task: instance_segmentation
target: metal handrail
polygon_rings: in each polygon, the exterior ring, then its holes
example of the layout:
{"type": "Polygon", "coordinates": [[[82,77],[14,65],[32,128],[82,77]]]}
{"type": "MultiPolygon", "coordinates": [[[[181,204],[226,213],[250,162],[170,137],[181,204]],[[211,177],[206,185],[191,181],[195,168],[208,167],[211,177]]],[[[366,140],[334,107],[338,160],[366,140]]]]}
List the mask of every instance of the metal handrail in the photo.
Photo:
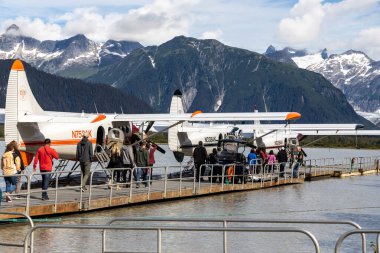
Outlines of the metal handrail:
{"type": "MultiPolygon", "coordinates": [[[[102,230],[107,229],[118,230],[153,231],[157,231],[157,252],[160,253],[162,252],[162,231],[177,231],[210,232],[260,232],[269,233],[267,232],[285,233],[289,232],[296,233],[301,233],[307,236],[312,242],[315,248],[315,252],[320,253],[320,247],[318,242],[315,236],[310,232],[306,230],[297,228],[285,227],[265,227],[243,228],[230,227],[228,228],[204,227],[137,227],[115,226],[103,225],[37,225],[30,229],[30,230],[25,237],[24,242],[24,253],[28,253],[28,239],[33,235],[34,231],[41,229],[95,229],[102,230]]],[[[227,238],[223,238],[223,244],[227,246],[227,238]]],[[[227,247],[224,247],[224,252],[227,253],[227,247]]],[[[29,251],[32,253],[32,249],[29,251]]]]}
{"type": "MultiPolygon", "coordinates": [[[[20,212],[4,212],[0,211],[0,214],[10,215],[14,215],[21,216],[25,217],[29,222],[30,227],[32,228],[34,227],[34,223],[30,216],[28,214],[20,212]]],[[[20,248],[24,247],[24,244],[6,243],[0,242],[0,246],[14,247],[18,247],[20,248]]],[[[30,240],[33,241],[33,234],[30,238],[30,240]]],[[[31,250],[33,250],[32,248],[31,250]]]]}
{"type": "MultiPolygon", "coordinates": [[[[208,219],[186,218],[142,218],[144,217],[130,218],[121,217],[119,218],[115,218],[110,221],[106,224],[110,226],[115,222],[134,222],[138,221],[151,222],[191,222],[214,223],[221,223],[225,229],[228,225],[228,223],[255,223],[286,224],[308,224],[331,225],[348,225],[362,231],[361,226],[357,223],[352,221],[346,220],[339,221],[337,220],[304,220],[302,219],[298,220],[276,219],[208,219]]],[[[365,233],[361,233],[362,243],[362,252],[366,253],[366,240],[365,233]]],[[[103,242],[103,248],[105,252],[106,235],[106,231],[104,229],[102,234],[103,242]]],[[[377,240],[380,241],[380,236],[377,240]]],[[[380,243],[377,243],[379,248],[380,243]]]]}
{"type": "Polygon", "coordinates": [[[335,246],[335,253],[339,253],[340,251],[341,246],[345,238],[346,238],[351,235],[356,234],[377,234],[377,251],[375,252],[380,252],[380,248],[379,239],[380,229],[356,229],[349,231],[341,235],[338,239],[335,246]]]}

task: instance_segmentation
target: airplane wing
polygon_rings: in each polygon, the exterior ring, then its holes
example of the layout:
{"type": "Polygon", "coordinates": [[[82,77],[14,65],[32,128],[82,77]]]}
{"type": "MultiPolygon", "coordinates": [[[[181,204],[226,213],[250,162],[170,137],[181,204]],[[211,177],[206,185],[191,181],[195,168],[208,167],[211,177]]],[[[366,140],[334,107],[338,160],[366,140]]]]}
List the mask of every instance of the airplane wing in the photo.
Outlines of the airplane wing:
{"type": "Polygon", "coordinates": [[[240,124],[235,126],[239,128],[239,129],[246,133],[254,132],[252,131],[257,130],[284,130],[300,132],[300,133],[305,132],[309,132],[313,131],[317,132],[322,131],[327,133],[331,132],[347,131],[349,130],[354,131],[363,128],[363,125],[359,124],[291,124],[287,125],[281,124],[268,124],[252,125],[248,125],[240,124]]]}
{"type": "Polygon", "coordinates": [[[197,111],[197,112],[190,114],[191,113],[177,114],[100,114],[85,114],[75,113],[53,112],[46,112],[41,115],[29,114],[20,116],[17,122],[37,122],[35,123],[44,122],[48,122],[52,123],[57,122],[85,123],[106,119],[116,122],[123,122],[127,121],[134,122],[157,121],[166,122],[170,121],[185,122],[185,121],[192,122],[197,122],[202,121],[208,122],[225,121],[252,121],[256,120],[279,121],[285,121],[294,120],[300,118],[301,114],[294,112],[282,112],[260,113],[202,113],[197,111]]]}
{"type": "Polygon", "coordinates": [[[380,130],[352,130],[332,131],[325,131],[321,130],[323,131],[302,131],[296,132],[304,136],[379,136],[380,134],[380,130]]]}
{"type": "Polygon", "coordinates": [[[191,114],[190,113],[176,114],[126,114],[118,115],[114,116],[113,121],[130,121],[134,122],[149,121],[183,121],[196,122],[203,121],[207,122],[222,121],[252,121],[256,120],[275,121],[285,121],[294,120],[300,118],[301,114],[294,112],[285,112],[253,113],[204,113],[197,111],[191,114]]]}

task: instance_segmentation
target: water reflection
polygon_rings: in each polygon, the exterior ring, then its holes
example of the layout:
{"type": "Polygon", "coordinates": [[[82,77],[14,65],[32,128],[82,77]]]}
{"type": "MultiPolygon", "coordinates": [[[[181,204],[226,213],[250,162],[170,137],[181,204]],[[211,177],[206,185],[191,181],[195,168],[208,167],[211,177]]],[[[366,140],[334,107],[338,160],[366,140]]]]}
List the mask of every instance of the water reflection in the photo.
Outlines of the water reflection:
{"type": "MultiPolygon", "coordinates": [[[[367,176],[342,179],[332,179],[301,184],[246,192],[239,192],[221,195],[207,196],[190,199],[133,206],[45,219],[36,224],[52,223],[69,224],[104,224],[115,217],[176,217],[199,218],[250,218],[273,219],[320,219],[351,220],[357,222],[364,228],[380,228],[380,195],[378,191],[380,180],[379,176],[367,176]]],[[[313,248],[311,243],[305,236],[292,233],[283,234],[277,233],[231,233],[229,237],[229,252],[312,252],[313,248]]],[[[36,252],[100,252],[101,246],[101,231],[40,230],[35,236],[36,252]]],[[[221,233],[163,232],[163,252],[221,252],[221,233]]],[[[156,232],[146,232],[110,231],[107,234],[107,250],[114,251],[130,251],[140,252],[156,250],[156,232]]],[[[316,226],[288,225],[292,227],[301,227],[310,231],[318,238],[323,252],[332,252],[334,244],[339,235],[352,228],[345,226],[316,226]]],[[[378,151],[317,149],[307,149],[308,157],[346,157],[360,154],[364,156],[377,155],[378,151]]],[[[0,226],[1,241],[21,243],[29,227],[24,223],[0,226]]],[[[346,240],[344,246],[344,252],[359,252],[361,248],[359,237],[355,236],[346,240]]],[[[175,161],[157,155],[158,164],[163,164],[175,161]]],[[[17,249],[0,247],[0,252],[22,252],[17,249]]],[[[367,246],[375,238],[368,236],[367,246]]],[[[136,226],[144,226],[140,223],[130,223],[136,226]]],[[[264,226],[255,224],[249,226],[264,226]]],[[[248,224],[237,224],[243,226],[248,224]]],[[[210,226],[214,224],[204,224],[210,226]]]]}

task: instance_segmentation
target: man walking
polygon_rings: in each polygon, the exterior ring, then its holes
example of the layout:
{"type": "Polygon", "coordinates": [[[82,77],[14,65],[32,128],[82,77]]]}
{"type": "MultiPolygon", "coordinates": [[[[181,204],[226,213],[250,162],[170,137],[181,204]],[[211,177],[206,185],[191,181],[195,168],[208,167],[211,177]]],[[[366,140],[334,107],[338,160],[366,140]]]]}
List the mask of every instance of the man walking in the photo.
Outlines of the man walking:
{"type": "Polygon", "coordinates": [[[76,157],[80,164],[82,175],[82,183],[81,188],[82,186],[82,192],[86,191],[87,190],[86,185],[88,178],[90,174],[91,167],[93,155],[92,143],[88,140],[88,134],[89,133],[85,132],[81,140],[77,145],[76,157]]]}
{"type": "Polygon", "coordinates": [[[149,176],[150,175],[149,168],[147,168],[149,165],[149,152],[146,148],[146,142],[144,141],[140,143],[140,147],[136,152],[136,166],[137,164],[136,173],[136,188],[139,188],[140,184],[141,176],[143,176],[145,188],[146,187],[148,186],[149,176]]]}
{"type": "Polygon", "coordinates": [[[288,160],[288,156],[287,152],[286,152],[284,147],[282,147],[280,151],[277,154],[277,160],[280,165],[280,172],[279,177],[283,177],[285,176],[284,173],[286,164],[288,160]]]}
{"type": "Polygon", "coordinates": [[[42,200],[49,200],[48,194],[47,191],[49,184],[51,176],[51,174],[47,172],[52,172],[53,160],[53,158],[58,159],[59,159],[58,153],[54,149],[50,147],[51,143],[51,140],[47,138],[44,142],[44,146],[40,147],[37,152],[34,161],[33,168],[34,172],[36,171],[36,167],[38,162],[39,162],[39,166],[42,178],[42,200]]]}
{"type": "Polygon", "coordinates": [[[202,164],[206,164],[207,156],[207,152],[204,146],[202,141],[199,141],[198,145],[194,150],[193,154],[194,162],[196,170],[196,181],[199,181],[199,178],[202,182],[203,180],[204,169],[203,167],[201,172],[201,166],[202,164]]]}

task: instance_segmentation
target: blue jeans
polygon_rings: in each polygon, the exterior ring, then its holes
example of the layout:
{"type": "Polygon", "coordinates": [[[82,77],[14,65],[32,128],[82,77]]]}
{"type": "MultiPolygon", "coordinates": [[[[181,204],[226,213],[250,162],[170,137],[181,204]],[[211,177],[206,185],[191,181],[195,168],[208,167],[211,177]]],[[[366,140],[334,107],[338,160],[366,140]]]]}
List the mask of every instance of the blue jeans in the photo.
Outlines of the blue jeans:
{"type": "Polygon", "coordinates": [[[299,177],[298,176],[299,163],[297,162],[295,162],[293,168],[293,178],[299,177]]]}
{"type": "Polygon", "coordinates": [[[6,185],[6,192],[11,193],[14,191],[15,191],[17,184],[17,177],[15,176],[10,176],[8,177],[4,177],[4,178],[6,185]]]}
{"type": "Polygon", "coordinates": [[[138,185],[139,185],[140,181],[141,181],[142,169],[140,168],[136,168],[134,172],[135,180],[138,185]]]}
{"type": "MultiPolygon", "coordinates": [[[[44,174],[40,175],[42,176],[42,190],[47,190],[50,182],[51,174],[44,174]]],[[[48,193],[45,191],[46,192],[42,192],[42,197],[48,197],[48,193]]]]}
{"type": "Polygon", "coordinates": [[[145,168],[141,169],[142,171],[143,180],[145,185],[147,185],[149,183],[150,173],[150,169],[148,168],[145,168]]]}

